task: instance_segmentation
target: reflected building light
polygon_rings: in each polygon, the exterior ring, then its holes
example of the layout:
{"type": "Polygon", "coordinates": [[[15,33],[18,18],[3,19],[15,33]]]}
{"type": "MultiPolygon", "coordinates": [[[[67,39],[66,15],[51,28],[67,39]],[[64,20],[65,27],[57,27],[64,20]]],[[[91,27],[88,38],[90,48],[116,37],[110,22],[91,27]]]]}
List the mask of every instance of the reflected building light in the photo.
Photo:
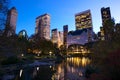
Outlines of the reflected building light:
{"type": "Polygon", "coordinates": [[[49,67],[50,68],[52,68],[51,64],[49,67]]]}
{"type": "Polygon", "coordinates": [[[39,67],[37,67],[37,71],[39,71],[39,67]]]}
{"type": "Polygon", "coordinates": [[[36,68],[34,68],[33,72],[32,76],[33,75],[34,78],[37,74],[36,68]]]}
{"type": "Polygon", "coordinates": [[[21,78],[23,71],[23,70],[21,68],[19,75],[21,78]]]}
{"type": "Polygon", "coordinates": [[[60,75],[58,75],[57,78],[59,80],[60,79],[60,75]]]}
{"type": "Polygon", "coordinates": [[[80,71],[79,74],[80,77],[84,76],[83,75],[82,71],[80,71]]]}
{"type": "Polygon", "coordinates": [[[73,74],[74,72],[74,68],[72,66],[71,71],[73,74]]]}
{"type": "Polygon", "coordinates": [[[77,57],[75,58],[71,57],[73,58],[67,58],[68,63],[70,63],[74,65],[75,66],[79,67],[80,66],[84,67],[89,64],[90,64],[90,62],[89,58],[84,58],[86,57],[81,58],[77,57]]]}
{"type": "Polygon", "coordinates": [[[85,58],[83,56],[82,61],[82,66],[86,66],[86,62],[87,63],[85,58]]]}

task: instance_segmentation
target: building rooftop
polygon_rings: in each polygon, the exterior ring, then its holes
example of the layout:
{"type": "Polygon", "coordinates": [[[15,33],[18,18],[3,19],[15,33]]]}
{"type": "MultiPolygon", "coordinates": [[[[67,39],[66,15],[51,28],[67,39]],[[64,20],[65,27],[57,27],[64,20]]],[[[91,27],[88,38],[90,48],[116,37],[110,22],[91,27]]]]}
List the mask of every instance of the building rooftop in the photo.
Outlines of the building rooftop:
{"type": "Polygon", "coordinates": [[[16,10],[16,9],[17,8],[13,7],[10,9],[13,10],[13,9],[16,10]]]}
{"type": "Polygon", "coordinates": [[[80,12],[74,15],[76,16],[86,13],[88,13],[89,12],[90,14],[90,9],[88,9],[88,10],[80,12]]]}
{"type": "Polygon", "coordinates": [[[88,29],[91,30],[92,28],[85,28],[83,29],[72,31],[69,32],[68,35],[80,35],[84,32],[87,32],[88,29]]]}
{"type": "Polygon", "coordinates": [[[37,20],[39,18],[47,15],[50,16],[48,13],[44,13],[46,14],[41,15],[36,18],[37,20]]]}
{"type": "Polygon", "coordinates": [[[109,7],[105,7],[107,8],[103,7],[100,9],[102,10],[106,9],[104,10],[109,9],[111,8],[109,7]]]}
{"type": "Polygon", "coordinates": [[[52,31],[57,31],[57,29],[52,29],[52,31]]]}

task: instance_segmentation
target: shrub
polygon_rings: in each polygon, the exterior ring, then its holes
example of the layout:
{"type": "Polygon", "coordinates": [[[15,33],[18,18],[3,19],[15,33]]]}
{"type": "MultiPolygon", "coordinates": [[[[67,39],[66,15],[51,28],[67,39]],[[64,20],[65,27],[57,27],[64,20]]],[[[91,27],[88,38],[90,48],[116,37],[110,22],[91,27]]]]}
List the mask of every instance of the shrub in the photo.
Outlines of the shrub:
{"type": "Polygon", "coordinates": [[[1,62],[2,65],[6,65],[19,63],[20,61],[17,57],[11,56],[13,57],[9,57],[5,59],[1,62]]]}

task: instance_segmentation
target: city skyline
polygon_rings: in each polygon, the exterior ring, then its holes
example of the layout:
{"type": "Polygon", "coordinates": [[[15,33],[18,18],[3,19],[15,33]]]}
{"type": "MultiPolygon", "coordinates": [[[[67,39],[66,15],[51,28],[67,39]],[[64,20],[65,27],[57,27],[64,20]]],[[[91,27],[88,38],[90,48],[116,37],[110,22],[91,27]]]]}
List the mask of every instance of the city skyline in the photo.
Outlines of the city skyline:
{"type": "Polygon", "coordinates": [[[97,33],[99,30],[100,32],[100,26],[102,26],[101,14],[100,9],[103,7],[110,7],[111,12],[111,16],[114,18],[116,23],[120,22],[120,11],[116,10],[120,8],[119,4],[120,2],[120,1],[117,0],[113,2],[109,0],[94,1],[88,0],[81,1],[79,0],[70,1],[66,0],[67,1],[57,0],[58,1],[50,0],[52,1],[44,0],[35,0],[37,1],[31,0],[32,1],[25,0],[24,2],[20,0],[15,0],[11,2],[11,7],[15,6],[18,12],[18,17],[16,29],[16,33],[18,34],[18,32],[24,29],[26,30],[29,36],[35,33],[35,26],[36,28],[35,20],[37,16],[47,13],[50,14],[51,18],[50,25],[50,30],[56,28],[60,31],[63,31],[63,25],[68,25],[69,31],[71,30],[75,30],[75,14],[86,10],[90,9],[91,11],[93,26],[93,30],[97,33]]]}

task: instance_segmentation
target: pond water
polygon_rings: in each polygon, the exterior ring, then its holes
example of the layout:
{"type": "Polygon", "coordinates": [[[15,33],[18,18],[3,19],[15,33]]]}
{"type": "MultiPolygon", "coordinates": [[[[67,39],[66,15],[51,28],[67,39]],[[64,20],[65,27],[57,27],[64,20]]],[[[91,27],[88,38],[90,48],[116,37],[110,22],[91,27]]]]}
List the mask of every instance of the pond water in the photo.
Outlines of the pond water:
{"type": "Polygon", "coordinates": [[[26,68],[18,70],[13,73],[9,73],[11,74],[5,76],[4,78],[3,76],[3,80],[7,80],[7,77],[12,78],[9,80],[84,80],[85,76],[84,78],[85,74],[85,70],[86,66],[90,64],[90,59],[86,57],[73,57],[69,58],[65,58],[67,59],[58,64],[47,66],[42,66],[34,67],[26,68]]]}

